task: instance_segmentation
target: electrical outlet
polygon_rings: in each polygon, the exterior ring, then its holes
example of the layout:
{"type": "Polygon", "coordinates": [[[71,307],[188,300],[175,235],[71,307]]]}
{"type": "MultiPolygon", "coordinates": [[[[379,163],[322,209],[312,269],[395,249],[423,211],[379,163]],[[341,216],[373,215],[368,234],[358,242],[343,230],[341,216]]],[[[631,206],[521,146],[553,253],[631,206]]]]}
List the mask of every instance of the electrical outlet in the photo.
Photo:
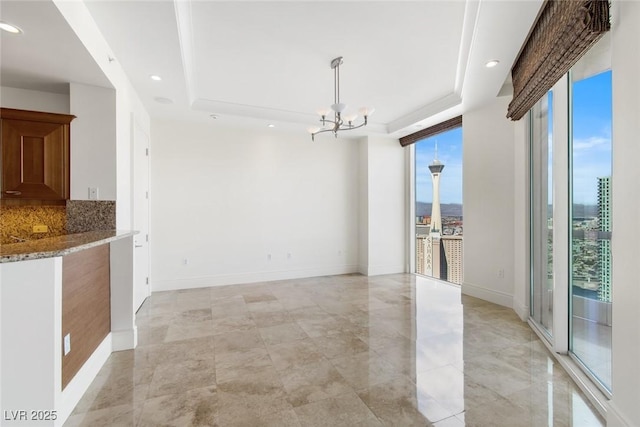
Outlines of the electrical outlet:
{"type": "Polygon", "coordinates": [[[70,334],[67,334],[64,338],[64,355],[66,356],[71,350],[70,338],[70,334]]]}
{"type": "Polygon", "coordinates": [[[96,187],[89,187],[88,191],[89,195],[89,200],[98,200],[98,188],[96,187]]]}
{"type": "Polygon", "coordinates": [[[48,231],[48,226],[46,225],[34,225],[33,228],[33,233],[47,233],[48,231]]]}

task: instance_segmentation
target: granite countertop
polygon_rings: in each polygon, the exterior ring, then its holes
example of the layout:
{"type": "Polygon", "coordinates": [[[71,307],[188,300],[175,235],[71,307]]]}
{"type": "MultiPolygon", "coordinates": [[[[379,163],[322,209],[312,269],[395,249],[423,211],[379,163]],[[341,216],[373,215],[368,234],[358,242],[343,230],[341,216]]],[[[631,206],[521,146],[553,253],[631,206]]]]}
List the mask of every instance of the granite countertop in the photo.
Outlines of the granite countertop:
{"type": "Polygon", "coordinates": [[[0,263],[12,262],[45,258],[62,256],[120,239],[136,235],[137,231],[111,230],[99,230],[73,234],[68,234],[60,236],[16,243],[6,244],[0,245],[0,263]]]}

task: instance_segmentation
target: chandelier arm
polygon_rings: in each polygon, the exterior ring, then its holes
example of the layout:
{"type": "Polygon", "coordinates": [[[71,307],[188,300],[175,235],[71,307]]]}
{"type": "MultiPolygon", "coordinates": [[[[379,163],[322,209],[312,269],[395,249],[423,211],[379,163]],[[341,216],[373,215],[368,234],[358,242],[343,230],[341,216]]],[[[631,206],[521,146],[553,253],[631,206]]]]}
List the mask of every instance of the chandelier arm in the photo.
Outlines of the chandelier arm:
{"type": "Polygon", "coordinates": [[[337,130],[340,131],[345,131],[357,129],[362,127],[366,125],[364,122],[357,126],[345,127],[341,127],[337,130]]]}
{"type": "Polygon", "coordinates": [[[320,130],[312,134],[312,137],[318,134],[328,132],[333,132],[333,129],[323,129],[325,130],[320,130]]]}
{"type": "Polygon", "coordinates": [[[312,138],[313,141],[316,134],[317,135],[321,133],[331,132],[335,134],[336,136],[338,131],[345,131],[357,129],[367,125],[366,121],[357,126],[347,127],[334,126],[333,128],[320,130],[316,132],[311,134],[312,138]]]}

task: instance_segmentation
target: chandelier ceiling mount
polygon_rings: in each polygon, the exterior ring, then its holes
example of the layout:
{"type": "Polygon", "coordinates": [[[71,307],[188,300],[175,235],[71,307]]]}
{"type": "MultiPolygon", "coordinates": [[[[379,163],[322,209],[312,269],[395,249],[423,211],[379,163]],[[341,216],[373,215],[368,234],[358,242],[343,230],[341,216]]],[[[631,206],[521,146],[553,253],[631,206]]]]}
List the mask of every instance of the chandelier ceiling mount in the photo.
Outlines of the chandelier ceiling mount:
{"type": "Polygon", "coordinates": [[[334,72],[334,104],[329,108],[322,108],[317,111],[322,127],[314,126],[307,128],[313,140],[317,134],[327,132],[332,132],[337,139],[339,131],[353,130],[367,125],[369,116],[373,113],[375,109],[371,107],[364,107],[360,108],[359,113],[363,116],[363,121],[359,124],[355,123],[358,117],[358,113],[346,112],[348,106],[340,101],[340,67],[343,63],[343,57],[337,57],[332,60],[330,65],[334,72]],[[329,116],[333,110],[333,117],[329,116]]]}

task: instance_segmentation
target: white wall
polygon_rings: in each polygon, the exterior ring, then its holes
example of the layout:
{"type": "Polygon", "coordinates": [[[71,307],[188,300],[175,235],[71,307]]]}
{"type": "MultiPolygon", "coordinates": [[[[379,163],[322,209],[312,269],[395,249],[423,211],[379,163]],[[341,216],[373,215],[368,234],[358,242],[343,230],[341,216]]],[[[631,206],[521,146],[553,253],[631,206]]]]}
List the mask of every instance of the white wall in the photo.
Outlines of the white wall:
{"type": "Polygon", "coordinates": [[[1,87],[0,102],[3,107],[68,114],[72,114],[76,116],[71,125],[71,198],[78,200],[88,199],[88,187],[98,187],[100,200],[116,200],[117,165],[116,160],[116,126],[115,91],[110,88],[104,88],[76,83],[69,83],[69,94],[61,94],[5,87],[1,87]]]}
{"type": "MultiPolygon", "coordinates": [[[[149,116],[141,101],[117,60],[109,62],[112,52],[94,21],[85,4],[80,1],[53,0],[55,5],[109,80],[115,91],[115,164],[111,164],[108,173],[98,168],[93,176],[84,175],[82,179],[84,183],[78,184],[78,194],[82,193],[82,187],[88,187],[87,182],[103,182],[110,181],[115,175],[116,183],[116,219],[117,227],[121,229],[130,229],[132,225],[132,120],[136,119],[145,132],[149,135],[150,125],[149,116]]],[[[96,160],[92,154],[89,158],[76,157],[76,162],[84,161],[91,163],[96,160]]],[[[101,194],[100,199],[107,198],[101,194]]]]}
{"type": "Polygon", "coordinates": [[[117,196],[116,185],[116,121],[115,90],[111,89],[75,83],[70,83],[70,112],[77,117],[72,121],[71,132],[71,198],[75,200],[89,200],[89,187],[98,188],[98,200],[116,200],[117,196]]]}
{"type": "Polygon", "coordinates": [[[363,137],[358,142],[359,171],[358,180],[358,198],[359,196],[358,223],[359,254],[358,263],[358,271],[362,274],[367,275],[369,263],[369,234],[368,232],[369,228],[368,215],[369,209],[368,154],[369,150],[367,137],[363,137]]]}
{"type": "MultiPolygon", "coordinates": [[[[0,331],[0,368],[2,372],[2,380],[0,384],[2,395],[1,407],[7,411],[17,408],[28,410],[32,408],[47,408],[47,410],[57,410],[60,402],[61,390],[61,372],[62,356],[60,350],[62,346],[62,257],[50,258],[0,264],[0,278],[2,279],[0,307],[0,319],[2,327],[0,331]]],[[[1,425],[26,425],[25,421],[12,421],[3,416],[1,425]]],[[[42,425],[52,426],[63,423],[56,423],[43,421],[42,425]]],[[[68,414],[59,414],[61,418],[68,414]]]]}
{"type": "Polygon", "coordinates": [[[47,112],[65,114],[69,114],[70,108],[69,94],[62,94],[15,88],[2,86],[0,89],[0,106],[8,108],[47,112]]]}
{"type": "Polygon", "coordinates": [[[116,156],[116,93],[114,89],[87,85],[71,82],[69,86],[69,94],[61,94],[5,87],[1,87],[0,102],[3,107],[76,115],[71,124],[71,198],[77,200],[88,200],[88,187],[99,187],[99,200],[116,200],[117,165],[116,156]]]}
{"type": "Polygon", "coordinates": [[[501,97],[488,105],[464,114],[463,119],[463,157],[464,267],[464,282],[462,286],[462,293],[481,298],[504,306],[513,307],[514,281],[514,150],[514,124],[505,117],[510,97],[501,97]]]}
{"type": "Polygon", "coordinates": [[[614,1],[612,5],[612,64],[613,110],[612,138],[613,144],[612,205],[613,218],[612,251],[613,266],[612,275],[613,326],[612,331],[612,382],[613,398],[607,416],[607,426],[612,427],[640,425],[640,318],[637,313],[640,306],[640,287],[638,283],[638,261],[640,257],[640,199],[638,189],[640,181],[640,169],[637,162],[640,157],[640,36],[640,2],[614,1]]]}
{"type": "Polygon", "coordinates": [[[343,139],[321,138],[312,143],[306,133],[290,133],[273,129],[244,129],[225,127],[217,123],[195,123],[153,120],[152,125],[151,204],[152,291],[356,272],[358,260],[358,142],[343,139]]]}
{"type": "Polygon", "coordinates": [[[406,165],[404,149],[395,138],[366,137],[359,141],[360,147],[359,151],[361,168],[360,177],[360,249],[359,270],[362,274],[371,275],[398,273],[405,271],[407,243],[406,226],[406,165]]]}

